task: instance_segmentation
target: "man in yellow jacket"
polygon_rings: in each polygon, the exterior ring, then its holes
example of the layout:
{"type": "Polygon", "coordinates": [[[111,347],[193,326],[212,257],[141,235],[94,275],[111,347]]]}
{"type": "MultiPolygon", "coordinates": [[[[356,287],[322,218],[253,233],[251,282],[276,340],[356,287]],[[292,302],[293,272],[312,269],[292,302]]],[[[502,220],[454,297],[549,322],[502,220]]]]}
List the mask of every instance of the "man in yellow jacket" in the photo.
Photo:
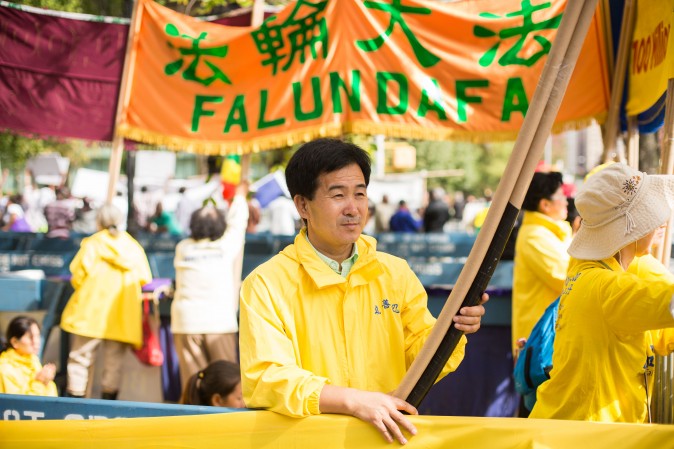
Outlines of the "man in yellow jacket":
{"type": "MultiPolygon", "coordinates": [[[[240,347],[244,401],[248,407],[264,408],[290,416],[300,417],[322,413],[335,413],[351,415],[373,424],[390,443],[394,438],[403,444],[407,441],[400,428],[414,435],[417,430],[401,412],[418,414],[413,405],[387,394],[396,388],[427,338],[435,321],[426,307],[427,294],[405,260],[376,251],[376,239],[361,235],[368,213],[367,187],[370,174],[370,160],[368,154],[356,145],[331,139],[319,139],[302,146],[290,160],[286,172],[288,188],[305,225],[293,244],[249,275],[243,283],[241,292],[240,347]]],[[[462,308],[455,318],[456,328],[467,333],[476,332],[485,309],[480,306],[462,308]]],[[[443,375],[456,369],[463,357],[466,338],[462,337],[460,344],[444,368],[443,375]]]]}

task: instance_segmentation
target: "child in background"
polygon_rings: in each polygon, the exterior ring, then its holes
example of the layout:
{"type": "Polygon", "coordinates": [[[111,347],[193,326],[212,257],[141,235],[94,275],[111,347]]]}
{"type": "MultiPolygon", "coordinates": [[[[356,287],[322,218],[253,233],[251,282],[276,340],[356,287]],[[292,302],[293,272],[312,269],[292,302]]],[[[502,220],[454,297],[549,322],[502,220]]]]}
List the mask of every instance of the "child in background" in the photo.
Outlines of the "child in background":
{"type": "Polygon", "coordinates": [[[56,386],[53,381],[55,374],[55,366],[52,362],[42,366],[38,357],[41,345],[41,336],[39,327],[36,321],[32,318],[24,316],[18,316],[11,321],[7,329],[6,336],[7,340],[0,355],[0,393],[42,396],[58,396],[56,386]]]}
{"type": "Polygon", "coordinates": [[[242,396],[240,368],[238,364],[223,360],[219,360],[211,363],[204,369],[191,376],[187,383],[180,401],[180,404],[213,406],[233,408],[245,408],[242,396]]]}

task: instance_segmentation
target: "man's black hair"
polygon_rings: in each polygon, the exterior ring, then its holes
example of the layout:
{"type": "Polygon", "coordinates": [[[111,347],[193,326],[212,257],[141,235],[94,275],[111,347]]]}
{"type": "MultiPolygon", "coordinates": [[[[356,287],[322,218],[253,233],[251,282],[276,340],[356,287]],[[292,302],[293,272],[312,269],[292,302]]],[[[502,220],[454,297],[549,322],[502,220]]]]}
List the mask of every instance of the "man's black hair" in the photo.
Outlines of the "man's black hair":
{"type": "Polygon", "coordinates": [[[545,199],[550,200],[555,193],[563,184],[562,174],[558,172],[551,172],[547,173],[537,172],[534,175],[523,202],[522,209],[529,211],[538,211],[540,200],[545,199]]]}
{"type": "Polygon", "coordinates": [[[307,143],[300,147],[290,160],[285,171],[286,182],[292,199],[297,195],[301,195],[312,201],[318,186],[318,179],[321,174],[334,172],[354,163],[359,166],[363,174],[366,186],[368,186],[371,172],[370,159],[368,153],[357,145],[336,139],[322,138],[307,143]]]}

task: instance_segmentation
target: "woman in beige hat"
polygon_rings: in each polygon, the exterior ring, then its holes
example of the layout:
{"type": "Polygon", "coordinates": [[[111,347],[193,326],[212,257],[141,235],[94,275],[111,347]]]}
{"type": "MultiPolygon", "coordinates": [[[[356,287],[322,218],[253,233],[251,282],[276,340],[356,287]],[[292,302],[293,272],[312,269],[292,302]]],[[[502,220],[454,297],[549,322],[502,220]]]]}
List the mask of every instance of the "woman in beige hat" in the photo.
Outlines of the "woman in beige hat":
{"type": "Polygon", "coordinates": [[[568,251],[571,256],[568,273],[561,299],[553,357],[552,377],[538,389],[536,404],[530,417],[616,422],[647,422],[649,415],[650,392],[647,388],[652,371],[651,330],[674,327],[673,307],[674,285],[670,277],[645,278],[626,271],[635,257],[647,254],[657,229],[670,218],[674,201],[674,176],[648,175],[621,164],[612,164],[588,179],[576,196],[576,205],[583,222],[568,251]]]}

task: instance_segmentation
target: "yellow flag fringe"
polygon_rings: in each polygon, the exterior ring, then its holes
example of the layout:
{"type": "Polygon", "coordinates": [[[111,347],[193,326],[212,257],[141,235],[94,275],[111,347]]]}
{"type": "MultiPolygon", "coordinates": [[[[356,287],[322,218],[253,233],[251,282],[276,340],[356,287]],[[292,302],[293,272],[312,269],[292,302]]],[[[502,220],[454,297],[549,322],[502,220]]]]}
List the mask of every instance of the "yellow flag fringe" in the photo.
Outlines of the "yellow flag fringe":
{"type": "MultiPolygon", "coordinates": [[[[517,136],[517,131],[476,133],[451,129],[430,129],[414,125],[385,124],[366,121],[355,121],[351,122],[323,124],[268,136],[236,141],[217,141],[190,139],[167,135],[126,125],[119,127],[119,134],[127,139],[156,146],[161,146],[173,151],[183,151],[205,155],[248,154],[289,147],[323,137],[338,137],[346,134],[367,135],[365,136],[383,135],[389,138],[416,140],[447,141],[457,141],[479,143],[514,141],[517,136]]],[[[553,134],[586,128],[595,122],[601,124],[606,120],[606,112],[592,117],[554,124],[553,134]]]]}

